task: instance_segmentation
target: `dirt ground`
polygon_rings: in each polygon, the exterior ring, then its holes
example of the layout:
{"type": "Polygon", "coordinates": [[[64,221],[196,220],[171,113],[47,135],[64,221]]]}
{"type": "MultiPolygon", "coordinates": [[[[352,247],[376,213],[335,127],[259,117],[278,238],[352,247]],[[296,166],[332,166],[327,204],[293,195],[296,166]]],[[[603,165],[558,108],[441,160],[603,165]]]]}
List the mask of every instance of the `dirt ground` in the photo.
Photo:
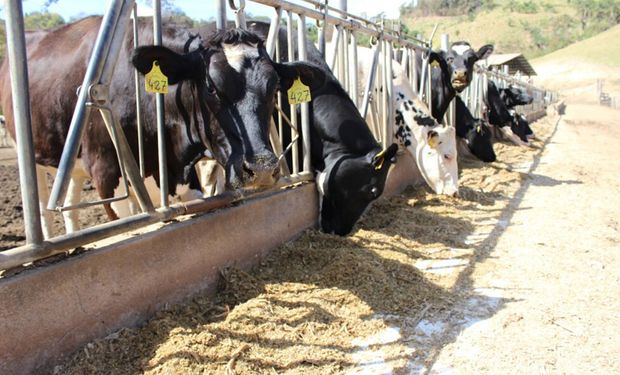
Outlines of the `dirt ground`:
{"type": "MultiPolygon", "coordinates": [[[[0,251],[9,249],[25,244],[23,217],[21,195],[19,181],[19,176],[15,151],[12,147],[0,147],[0,251]]],[[[80,223],[85,227],[100,223],[107,222],[107,217],[103,209],[98,206],[81,210],[80,219],[80,223]]],[[[62,215],[58,213],[53,213],[54,221],[53,228],[55,235],[65,234],[62,215]]],[[[94,190],[86,185],[82,194],[82,201],[94,201],[98,199],[94,190]]]]}
{"type": "Polygon", "coordinates": [[[548,116],[532,126],[541,140],[529,149],[503,144],[496,145],[500,161],[486,165],[476,161],[462,161],[461,198],[438,197],[418,188],[376,203],[363,218],[351,236],[342,238],[308,230],[297,240],[280,246],[250,274],[234,268],[222,270],[221,290],[215,298],[200,295],[184,305],[172,306],[138,329],[126,329],[89,344],[51,372],[58,374],[180,374],[309,374],[575,373],[620,373],[620,231],[619,169],[620,125],[617,111],[597,106],[569,103],[565,117],[548,116]]]}

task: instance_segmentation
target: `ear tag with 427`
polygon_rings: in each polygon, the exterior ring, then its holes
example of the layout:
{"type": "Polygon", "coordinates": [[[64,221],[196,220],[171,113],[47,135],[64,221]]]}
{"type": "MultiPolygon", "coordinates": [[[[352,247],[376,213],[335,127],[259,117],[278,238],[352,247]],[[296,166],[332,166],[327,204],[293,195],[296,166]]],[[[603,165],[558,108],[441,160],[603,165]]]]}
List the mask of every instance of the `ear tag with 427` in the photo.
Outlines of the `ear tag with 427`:
{"type": "Polygon", "coordinates": [[[289,104],[300,104],[312,101],[311,100],[311,95],[309,87],[303,83],[299,77],[293,82],[291,87],[288,89],[287,93],[289,104]]]}
{"type": "Polygon", "coordinates": [[[159,64],[157,60],[153,61],[152,69],[145,76],[145,88],[147,92],[164,94],[168,93],[168,79],[166,75],[160,70],[159,64]]]}

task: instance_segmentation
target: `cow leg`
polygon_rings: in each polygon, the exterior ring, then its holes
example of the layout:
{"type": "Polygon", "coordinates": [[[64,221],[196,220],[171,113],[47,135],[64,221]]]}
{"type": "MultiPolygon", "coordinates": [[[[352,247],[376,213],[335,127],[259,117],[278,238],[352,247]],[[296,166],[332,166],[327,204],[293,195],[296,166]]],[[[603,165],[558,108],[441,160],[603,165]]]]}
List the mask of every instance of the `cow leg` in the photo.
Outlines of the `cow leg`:
{"type": "Polygon", "coordinates": [[[49,191],[47,183],[47,172],[45,167],[36,164],[36,172],[38,195],[39,202],[40,208],[40,213],[42,229],[43,235],[45,239],[50,239],[53,235],[53,216],[51,211],[45,209],[49,200],[49,191]]]}
{"type": "MultiPolygon", "coordinates": [[[[67,194],[64,203],[65,206],[72,206],[78,204],[80,201],[83,184],[85,177],[81,176],[72,176],[70,179],[67,194]]],[[[79,211],[76,209],[71,210],[63,211],[62,213],[64,221],[66,233],[71,233],[80,230],[79,215],[79,211]]]]}

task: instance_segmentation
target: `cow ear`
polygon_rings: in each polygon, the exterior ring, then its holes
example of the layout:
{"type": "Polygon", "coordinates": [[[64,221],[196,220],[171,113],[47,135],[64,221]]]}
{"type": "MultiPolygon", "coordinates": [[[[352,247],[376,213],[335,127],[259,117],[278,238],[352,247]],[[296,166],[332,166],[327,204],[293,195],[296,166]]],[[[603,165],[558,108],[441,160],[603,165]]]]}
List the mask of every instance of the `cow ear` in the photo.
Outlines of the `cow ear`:
{"type": "Polygon", "coordinates": [[[489,44],[482,46],[476,53],[477,56],[479,60],[483,60],[488,58],[493,52],[494,50],[494,46],[489,44]]]}
{"type": "Polygon", "coordinates": [[[440,64],[444,63],[445,64],[446,63],[443,51],[431,51],[429,54],[429,64],[436,62],[440,64]]]}
{"type": "Polygon", "coordinates": [[[433,130],[429,130],[427,133],[427,137],[426,139],[427,143],[431,148],[435,149],[438,144],[438,134],[437,132],[433,130]]]}
{"type": "Polygon", "coordinates": [[[195,78],[197,74],[204,74],[204,67],[197,63],[200,59],[192,58],[201,51],[195,51],[185,55],[179,54],[163,46],[141,46],[134,50],[131,57],[131,62],[140,73],[145,74],[151,71],[154,61],[157,61],[163,74],[168,78],[168,83],[172,85],[184,80],[195,78]]]}
{"type": "Polygon", "coordinates": [[[372,164],[375,170],[379,170],[383,168],[383,166],[389,166],[390,164],[395,162],[394,158],[398,149],[398,145],[396,143],[392,143],[389,147],[379,152],[373,156],[372,160],[372,164]]]}
{"type": "Polygon", "coordinates": [[[290,88],[296,78],[300,78],[302,82],[309,87],[311,91],[321,88],[325,82],[326,76],[324,69],[314,64],[306,62],[294,62],[290,63],[273,63],[274,67],[280,78],[281,89],[286,90],[290,88]]]}

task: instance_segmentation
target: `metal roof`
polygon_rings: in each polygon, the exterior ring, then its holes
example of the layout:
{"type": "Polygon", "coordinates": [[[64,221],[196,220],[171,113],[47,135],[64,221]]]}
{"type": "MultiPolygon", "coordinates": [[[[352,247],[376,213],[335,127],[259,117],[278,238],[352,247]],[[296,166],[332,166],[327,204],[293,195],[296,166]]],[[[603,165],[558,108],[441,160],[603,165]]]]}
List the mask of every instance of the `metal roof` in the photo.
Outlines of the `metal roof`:
{"type": "Polygon", "coordinates": [[[537,74],[526,58],[520,53],[512,53],[510,54],[493,54],[488,57],[486,61],[488,66],[497,66],[501,68],[501,65],[509,65],[509,74],[514,74],[519,70],[523,75],[532,76],[538,75],[537,74]]]}

